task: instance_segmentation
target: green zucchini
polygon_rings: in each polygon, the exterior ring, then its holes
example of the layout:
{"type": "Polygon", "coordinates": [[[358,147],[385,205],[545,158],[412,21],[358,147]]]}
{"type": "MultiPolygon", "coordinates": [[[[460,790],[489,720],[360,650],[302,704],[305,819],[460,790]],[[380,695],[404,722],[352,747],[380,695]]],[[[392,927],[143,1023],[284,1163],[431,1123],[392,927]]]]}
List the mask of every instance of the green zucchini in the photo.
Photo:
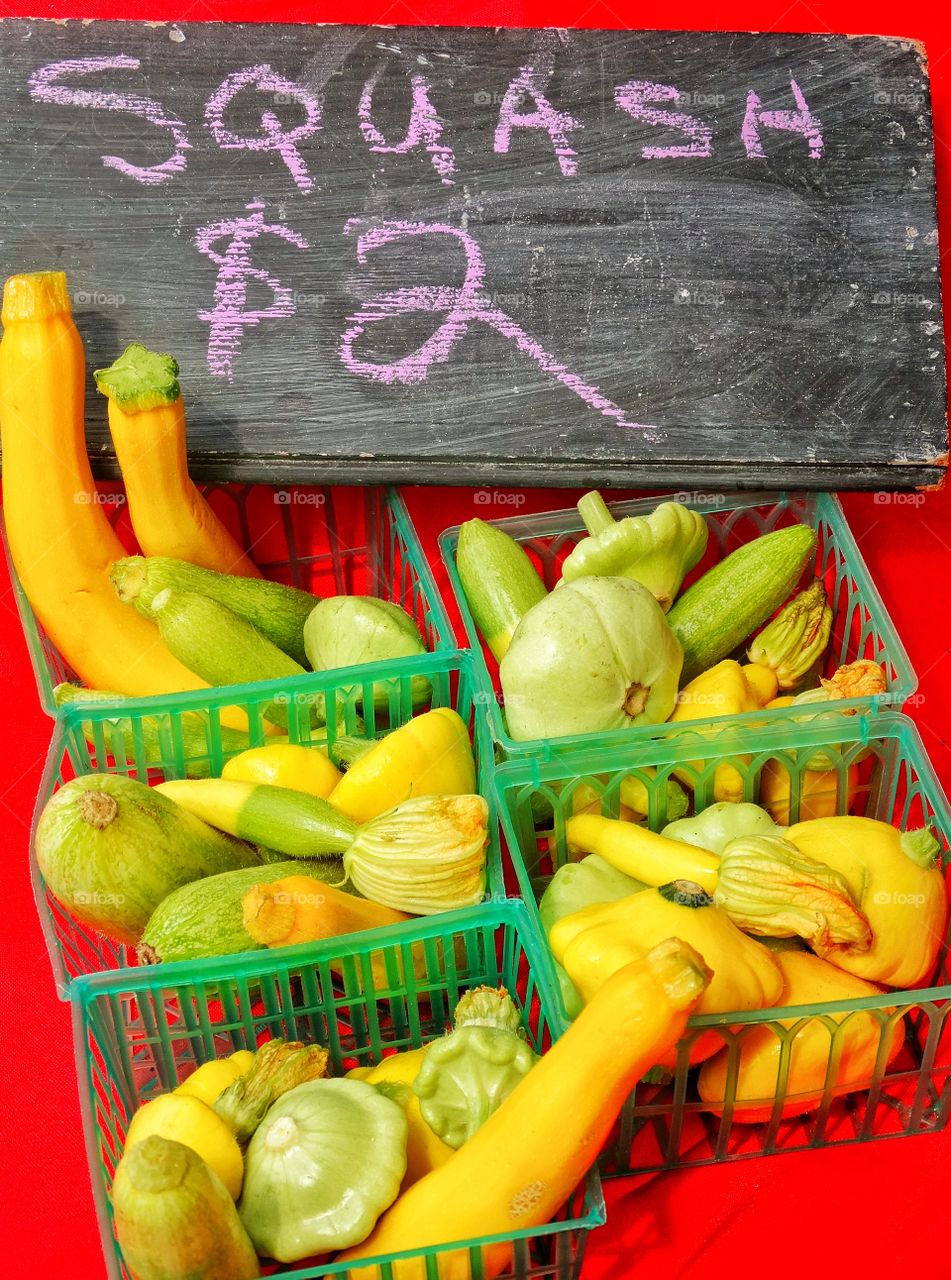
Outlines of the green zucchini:
{"type": "Polygon", "coordinates": [[[177,780],[161,783],[155,789],[207,823],[252,844],[265,845],[292,858],[310,859],[339,855],[349,848],[357,832],[357,824],[323,798],[287,788],[228,779],[177,780]]]}
{"type": "Polygon", "coordinates": [[[500,661],[508,649],[515,630],[525,613],[546,596],[547,592],[543,582],[527,554],[519,543],[495,526],[476,518],[461,524],[456,551],[456,564],[465,597],[477,627],[496,660],[500,661]]]}
{"type": "Polygon", "coordinates": [[[817,538],[814,529],[802,524],[796,524],[764,535],[740,547],[712,568],[682,594],[667,615],[667,622],[683,648],[684,656],[681,685],[686,684],[730,654],[758,628],[792,593],[815,550],[817,538]]]}
{"type": "MultiPolygon", "coordinates": [[[[202,778],[212,776],[210,727],[207,713],[200,711],[182,711],[173,716],[142,716],[136,719],[120,716],[81,721],[81,730],[88,743],[95,748],[97,744],[97,727],[108,751],[118,760],[138,763],[140,749],[145,765],[152,767],[168,767],[174,762],[173,745],[180,730],[186,777],[202,778]],[[178,727],[174,734],[170,721],[177,717],[178,727]]],[[[54,705],[58,707],[79,704],[96,704],[128,701],[125,696],[114,692],[88,689],[74,684],[62,683],[53,688],[54,705]]],[[[248,733],[221,725],[218,729],[222,759],[247,749],[249,745],[248,733]]],[[[268,738],[269,743],[280,740],[268,738]]]]}
{"type": "MultiPolygon", "coordinates": [[[[247,621],[216,601],[192,592],[177,592],[166,588],[152,599],[152,612],[163,641],[176,658],[202,679],[214,686],[221,686],[295,677],[306,674],[304,668],[259,632],[247,621]]],[[[283,728],[288,726],[288,706],[276,701],[263,712],[265,718],[283,728]]],[[[311,708],[311,723],[324,724],[323,695],[316,695],[311,708]]]]}
{"type": "Polygon", "coordinates": [[[261,870],[257,851],[208,825],[156,789],[117,773],[78,776],[61,787],[45,805],[37,825],[35,847],[38,866],[51,893],[78,919],[121,943],[137,943],[148,920],[161,901],[180,886],[209,875],[249,867],[261,870]]]}
{"type": "Polygon", "coordinates": [[[132,604],[145,616],[151,618],[154,598],[163,590],[194,593],[216,601],[244,619],[279,648],[302,665],[306,663],[303,635],[304,622],[320,599],[315,595],[271,580],[224,574],[172,558],[132,556],[116,560],[109,572],[121,601],[132,604]]]}
{"type": "Polygon", "coordinates": [[[137,953],[140,964],[149,964],[227,955],[263,948],[247,934],[243,924],[243,896],[256,885],[272,883],[288,876],[304,874],[350,892],[355,892],[343,883],[344,873],[340,858],[304,862],[283,860],[252,868],[228,872],[188,884],[168,895],[155,909],[142,934],[137,953]]]}

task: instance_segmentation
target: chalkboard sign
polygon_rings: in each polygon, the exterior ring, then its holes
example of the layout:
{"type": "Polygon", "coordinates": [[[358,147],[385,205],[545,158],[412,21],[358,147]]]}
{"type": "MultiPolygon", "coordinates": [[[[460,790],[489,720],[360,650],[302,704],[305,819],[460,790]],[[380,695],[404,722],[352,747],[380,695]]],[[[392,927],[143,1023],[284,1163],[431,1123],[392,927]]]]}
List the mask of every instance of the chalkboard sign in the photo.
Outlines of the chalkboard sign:
{"type": "MultiPolygon", "coordinates": [[[[130,340],[175,353],[183,371],[194,474],[219,478],[709,486],[900,487],[938,483],[948,458],[929,87],[921,50],[910,42],[879,37],[95,22],[7,21],[0,26],[0,176],[3,272],[64,267],[92,367],[107,365],[130,340]]],[[[114,466],[102,402],[90,389],[89,441],[100,474],[114,466]]]]}

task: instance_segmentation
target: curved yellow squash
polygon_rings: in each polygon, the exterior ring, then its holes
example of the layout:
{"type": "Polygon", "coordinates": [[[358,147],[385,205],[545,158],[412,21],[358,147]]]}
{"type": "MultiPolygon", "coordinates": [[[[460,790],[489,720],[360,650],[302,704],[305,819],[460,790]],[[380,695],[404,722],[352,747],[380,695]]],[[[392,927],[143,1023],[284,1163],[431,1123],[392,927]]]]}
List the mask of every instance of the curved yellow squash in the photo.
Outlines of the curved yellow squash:
{"type": "Polygon", "coordinates": [[[126,553],[99,503],[86,452],[83,421],[85,372],[82,342],[72,319],[65,273],[50,272],[10,277],[4,289],[2,317],[5,332],[0,347],[0,433],[2,437],[4,514],[13,563],[35,614],[65,660],[91,688],[109,688],[126,695],[141,696],[208,687],[166,650],[153,623],[120,602],[108,577],[109,565],[126,553]]]}
{"type": "Polygon", "coordinates": [[[171,557],[225,574],[260,577],[260,573],[211,508],[188,474],[184,407],[181,394],[174,402],[132,412],[110,397],[108,412],[109,427],[127,493],[130,515],[138,544],[145,555],[171,557]]]}

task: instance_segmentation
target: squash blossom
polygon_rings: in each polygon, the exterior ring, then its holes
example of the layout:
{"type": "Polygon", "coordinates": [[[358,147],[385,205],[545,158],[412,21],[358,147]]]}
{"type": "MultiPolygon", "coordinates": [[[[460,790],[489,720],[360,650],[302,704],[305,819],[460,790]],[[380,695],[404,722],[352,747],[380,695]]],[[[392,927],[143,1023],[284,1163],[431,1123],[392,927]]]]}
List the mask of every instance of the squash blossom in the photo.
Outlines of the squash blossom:
{"type": "Polygon", "coordinates": [[[424,915],[474,905],[482,900],[485,891],[488,832],[488,805],[480,795],[426,796],[407,800],[363,826],[343,856],[344,871],[355,888],[371,901],[412,914],[424,915]]]}
{"type": "Polygon", "coordinates": [[[763,628],[750,644],[748,654],[750,663],[767,667],[775,673],[780,690],[789,690],[799,684],[824,653],[830,638],[833,616],[822,581],[817,580],[797,595],[763,628]]]}
{"type": "MultiPolygon", "coordinates": [[[[717,815],[706,824],[705,831],[723,848],[720,854],[629,823],[588,815],[573,816],[566,825],[566,838],[570,849],[597,853],[618,870],[648,884],[665,884],[672,874],[699,884],[741,929],[763,936],[801,936],[815,946],[866,948],[870,940],[869,922],[857,905],[847,878],[820,860],[806,856],[790,842],[774,834],[751,834],[724,841],[725,809],[719,806],[717,815]]],[[[736,829],[769,823],[769,819],[753,805],[744,805],[736,829]]]]}
{"type": "Polygon", "coordinates": [[[787,838],[803,853],[837,870],[847,881],[861,910],[866,914],[873,932],[873,944],[867,949],[816,947],[818,953],[839,967],[869,980],[907,989],[929,979],[946,933],[948,906],[943,874],[938,861],[940,843],[928,826],[903,832],[888,823],[870,818],[845,815],[801,822],[788,829],[787,838]]]}

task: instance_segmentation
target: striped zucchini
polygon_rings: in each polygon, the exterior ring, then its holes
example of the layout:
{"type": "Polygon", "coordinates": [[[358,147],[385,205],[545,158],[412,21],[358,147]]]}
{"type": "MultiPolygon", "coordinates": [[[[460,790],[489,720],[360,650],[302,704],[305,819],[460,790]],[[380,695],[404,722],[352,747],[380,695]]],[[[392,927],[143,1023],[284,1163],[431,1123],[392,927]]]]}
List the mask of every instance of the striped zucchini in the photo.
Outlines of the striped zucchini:
{"type": "Polygon", "coordinates": [[[517,542],[495,526],[475,518],[461,525],[456,552],[456,564],[463,590],[475,623],[497,662],[501,660],[508,648],[515,630],[525,613],[547,595],[546,588],[524,549],[517,542]]]}
{"type": "Polygon", "coordinates": [[[144,616],[151,618],[154,598],[165,590],[194,593],[215,601],[244,619],[275,645],[302,665],[306,664],[303,636],[304,623],[319,600],[315,595],[271,580],[219,573],[184,561],[166,557],[130,556],[115,561],[109,574],[121,601],[134,605],[144,616]]]}
{"type": "Polygon", "coordinates": [[[355,893],[350,887],[340,884],[344,875],[341,861],[337,858],[311,862],[281,861],[207,877],[184,886],[165,897],[151,915],[141,937],[137,952],[139,962],[148,964],[226,955],[261,948],[244,929],[242,904],[245,893],[258,884],[269,884],[289,876],[303,874],[355,893]]]}
{"type": "Polygon", "coordinates": [[[253,844],[264,845],[292,858],[313,859],[341,854],[349,848],[357,832],[357,824],[320,797],[286,788],[221,778],[198,780],[175,780],[158,784],[157,790],[212,826],[253,844]]]}
{"type": "MultiPolygon", "coordinates": [[[[192,592],[177,592],[167,588],[153,597],[152,605],[153,615],[165,645],[183,664],[211,685],[220,686],[294,677],[306,674],[305,669],[254,628],[251,624],[218,602],[192,592]]],[[[288,706],[275,701],[263,713],[266,719],[284,728],[288,726],[288,706]]],[[[323,695],[316,695],[311,701],[311,723],[324,724],[323,695]]]]}
{"type": "Polygon", "coordinates": [[[756,630],[792,593],[815,550],[817,538],[812,528],[801,523],[763,535],[740,547],[714,566],[680,596],[667,615],[667,622],[683,648],[684,658],[681,680],[682,687],[730,654],[756,630]]]}

